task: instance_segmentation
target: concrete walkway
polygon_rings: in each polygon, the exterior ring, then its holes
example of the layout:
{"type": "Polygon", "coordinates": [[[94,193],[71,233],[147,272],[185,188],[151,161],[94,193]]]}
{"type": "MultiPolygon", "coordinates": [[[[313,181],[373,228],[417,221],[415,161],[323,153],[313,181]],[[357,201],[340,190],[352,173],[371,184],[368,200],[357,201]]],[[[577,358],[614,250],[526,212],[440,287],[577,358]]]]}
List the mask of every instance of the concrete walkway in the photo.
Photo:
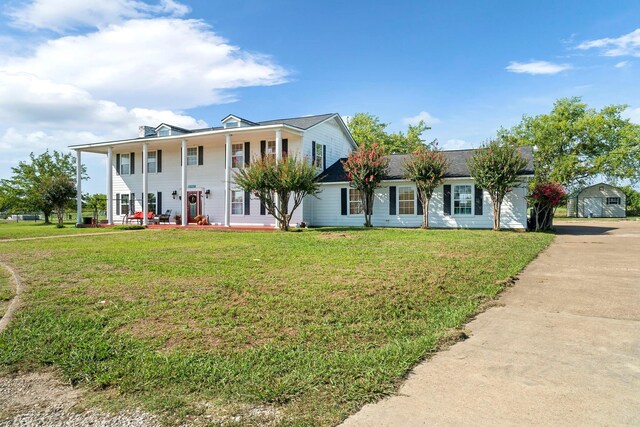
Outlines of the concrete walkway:
{"type": "Polygon", "coordinates": [[[557,227],[559,234],[552,246],[527,267],[514,287],[506,292],[500,301],[504,306],[490,309],[468,325],[473,336],[416,367],[397,395],[375,404],[368,405],[345,421],[344,426],[521,425],[640,425],[640,221],[600,221],[576,223],[563,222],[557,227]]]}

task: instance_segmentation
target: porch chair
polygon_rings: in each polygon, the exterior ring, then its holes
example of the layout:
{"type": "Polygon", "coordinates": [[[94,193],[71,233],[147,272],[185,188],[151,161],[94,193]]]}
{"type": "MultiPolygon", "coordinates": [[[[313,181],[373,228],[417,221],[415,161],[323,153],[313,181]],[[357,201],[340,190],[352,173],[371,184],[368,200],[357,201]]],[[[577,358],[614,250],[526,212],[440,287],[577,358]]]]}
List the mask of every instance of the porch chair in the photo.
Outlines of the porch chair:
{"type": "Polygon", "coordinates": [[[156,218],[158,219],[158,223],[164,223],[162,222],[170,223],[170,219],[172,211],[173,210],[169,209],[163,214],[161,214],[156,218]]]}

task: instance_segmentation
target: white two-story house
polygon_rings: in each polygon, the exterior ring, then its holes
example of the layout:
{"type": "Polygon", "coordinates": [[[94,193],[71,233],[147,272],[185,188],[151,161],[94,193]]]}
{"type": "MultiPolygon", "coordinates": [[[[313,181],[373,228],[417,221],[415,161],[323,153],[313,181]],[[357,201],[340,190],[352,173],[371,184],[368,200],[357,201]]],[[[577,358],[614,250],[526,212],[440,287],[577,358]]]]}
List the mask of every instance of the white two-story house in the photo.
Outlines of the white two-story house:
{"type": "MultiPolygon", "coordinates": [[[[81,152],[106,154],[107,158],[107,217],[110,224],[121,222],[125,216],[137,211],[144,212],[144,222],[149,223],[147,212],[161,213],[172,210],[172,221],[177,213],[182,225],[189,225],[197,215],[207,216],[210,223],[229,226],[238,225],[275,226],[275,219],[266,213],[258,198],[243,191],[234,184],[235,171],[250,165],[252,160],[260,156],[275,156],[278,160],[287,155],[310,159],[322,171],[356,148],[356,144],[340,116],[336,113],[311,116],[255,122],[233,115],[226,116],[219,127],[190,130],[163,123],[156,127],[140,126],[138,138],[71,146],[81,164],[81,152]]],[[[292,219],[292,225],[308,220],[311,212],[305,200],[292,219]]]]}

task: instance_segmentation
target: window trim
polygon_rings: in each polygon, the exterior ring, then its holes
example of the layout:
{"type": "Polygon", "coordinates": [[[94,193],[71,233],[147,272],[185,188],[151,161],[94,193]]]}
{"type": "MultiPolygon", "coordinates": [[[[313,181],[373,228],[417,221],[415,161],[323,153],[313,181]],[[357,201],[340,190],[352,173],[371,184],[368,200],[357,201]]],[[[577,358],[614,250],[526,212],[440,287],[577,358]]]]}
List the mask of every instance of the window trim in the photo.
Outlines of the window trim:
{"type": "Polygon", "coordinates": [[[162,126],[162,127],[158,129],[157,133],[158,137],[162,137],[171,136],[172,134],[172,130],[170,127],[166,126],[162,126]],[[162,134],[165,133],[166,131],[166,134],[162,134]]]}
{"type": "MultiPolygon", "coordinates": [[[[397,216],[415,216],[417,211],[417,192],[415,187],[411,186],[398,186],[396,190],[397,216]],[[413,206],[412,213],[401,213],[400,210],[400,195],[403,189],[410,189],[413,193],[413,206]]],[[[403,201],[409,201],[408,199],[403,201]]]]}
{"type": "Polygon", "coordinates": [[[315,142],[315,151],[314,166],[321,169],[323,168],[324,146],[324,145],[317,142],[315,142]]]}
{"type": "Polygon", "coordinates": [[[276,142],[275,140],[271,141],[266,141],[265,144],[265,157],[273,156],[273,158],[275,158],[277,149],[276,142]],[[271,153],[269,147],[271,143],[273,147],[273,151],[271,153]]]}
{"type": "MultiPolygon", "coordinates": [[[[451,194],[451,216],[462,217],[473,217],[474,215],[475,201],[474,192],[475,184],[453,184],[451,194]],[[455,196],[456,192],[456,187],[462,187],[466,186],[470,188],[469,198],[470,202],[470,213],[456,213],[456,208],[455,204],[456,200],[455,196]]],[[[460,199],[457,200],[460,201],[460,199]]]]}
{"type": "Polygon", "coordinates": [[[244,143],[235,143],[231,144],[232,157],[231,161],[232,167],[232,169],[240,169],[244,168],[244,161],[245,163],[244,154],[244,143]],[[235,155],[236,151],[234,151],[234,146],[236,146],[240,147],[240,155],[235,155]],[[241,162],[237,162],[239,156],[242,159],[241,162]],[[234,157],[235,159],[236,166],[234,166],[234,157]]]}
{"type": "Polygon", "coordinates": [[[129,194],[124,193],[120,194],[120,210],[119,215],[128,215],[130,211],[131,213],[130,200],[130,194],[129,194]],[[126,196],[127,201],[126,205],[125,203],[124,205],[123,200],[126,196]],[[126,212],[123,208],[123,206],[127,206],[126,212]],[[121,212],[125,212],[124,214],[121,212]]]}
{"type": "Polygon", "coordinates": [[[120,156],[120,166],[119,175],[131,175],[131,157],[130,153],[121,153],[120,156]],[[126,173],[123,172],[122,169],[124,165],[123,159],[127,158],[126,166],[127,164],[128,168],[128,169],[126,173]]]}
{"type": "Polygon", "coordinates": [[[187,167],[194,166],[198,167],[198,147],[196,146],[194,147],[187,147],[186,160],[186,165],[187,167]],[[196,163],[191,164],[189,161],[189,150],[193,150],[195,151],[194,162],[196,163]]]}
{"type": "Polygon", "coordinates": [[[347,197],[347,215],[350,216],[364,216],[364,195],[361,190],[356,189],[352,188],[348,188],[347,197]],[[360,192],[360,198],[361,212],[359,213],[352,213],[351,210],[352,200],[351,193],[352,191],[356,191],[360,192]]]}
{"type": "Polygon", "coordinates": [[[148,193],[146,203],[147,201],[147,208],[148,212],[154,212],[154,214],[158,215],[157,208],[157,193],[148,193]],[[153,197],[154,201],[153,205],[155,206],[153,210],[152,210],[149,205],[152,203],[150,203],[151,197],[153,197]]]}
{"type": "Polygon", "coordinates": [[[147,155],[147,159],[146,172],[150,174],[154,174],[158,173],[157,171],[158,161],[157,150],[152,150],[154,151],[148,151],[147,155]],[[149,160],[152,153],[154,157],[154,159],[155,171],[151,172],[149,166],[149,160]]]}
{"type": "Polygon", "coordinates": [[[230,204],[231,210],[230,214],[233,216],[244,216],[244,204],[245,192],[241,189],[232,189],[231,192],[231,202],[230,204]],[[241,207],[241,212],[239,213],[234,213],[233,210],[234,203],[237,204],[239,203],[241,207]],[[234,194],[236,193],[240,193],[242,194],[240,202],[234,202],[234,194]]]}
{"type": "Polygon", "coordinates": [[[618,206],[622,205],[622,198],[617,196],[612,196],[614,197],[606,197],[606,205],[618,205],[618,206]],[[615,200],[615,204],[610,202],[614,200],[615,200]]]}

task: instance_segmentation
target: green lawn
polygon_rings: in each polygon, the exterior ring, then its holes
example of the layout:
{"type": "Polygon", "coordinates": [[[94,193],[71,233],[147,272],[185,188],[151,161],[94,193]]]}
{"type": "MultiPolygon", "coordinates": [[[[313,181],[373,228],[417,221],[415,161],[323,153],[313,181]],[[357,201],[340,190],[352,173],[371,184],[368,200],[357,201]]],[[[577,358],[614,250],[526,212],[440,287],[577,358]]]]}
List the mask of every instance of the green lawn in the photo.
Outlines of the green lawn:
{"type": "Polygon", "coordinates": [[[11,277],[9,272],[4,268],[0,266],[0,318],[4,315],[11,299],[12,299],[15,294],[15,290],[11,281],[11,277]]]}
{"type": "Polygon", "coordinates": [[[18,222],[5,220],[0,220],[0,241],[6,239],[40,237],[75,234],[82,233],[89,233],[109,231],[115,231],[107,227],[98,227],[76,228],[74,223],[65,223],[65,228],[56,228],[55,224],[45,224],[44,222],[22,221],[18,222]]]}
{"type": "Polygon", "coordinates": [[[82,238],[0,243],[0,258],[16,267],[28,289],[24,296],[24,307],[0,340],[0,371],[54,367],[74,383],[91,387],[93,400],[113,409],[135,405],[168,415],[169,423],[200,416],[244,416],[238,424],[262,423],[275,412],[281,425],[334,425],[363,404],[393,392],[410,369],[436,349],[439,341],[480,309],[484,301],[503,290],[503,280],[517,273],[553,240],[550,234],[456,230],[316,229],[298,233],[155,230],[82,238]]]}

